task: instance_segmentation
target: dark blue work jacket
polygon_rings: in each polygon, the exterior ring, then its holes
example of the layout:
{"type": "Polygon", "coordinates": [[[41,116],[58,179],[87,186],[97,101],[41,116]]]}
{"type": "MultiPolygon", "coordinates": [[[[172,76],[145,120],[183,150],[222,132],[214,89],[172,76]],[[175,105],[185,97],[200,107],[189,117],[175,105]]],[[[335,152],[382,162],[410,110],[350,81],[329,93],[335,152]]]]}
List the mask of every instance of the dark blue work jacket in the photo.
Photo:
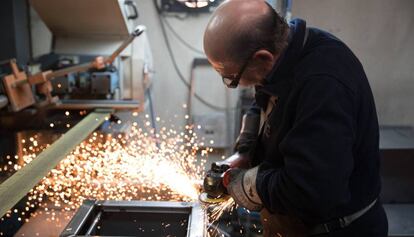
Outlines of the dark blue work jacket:
{"type": "MultiPolygon", "coordinates": [[[[379,130],[376,110],[372,93],[361,63],[346,45],[331,34],[315,28],[309,28],[306,43],[304,43],[306,25],[305,21],[298,19],[291,22],[291,35],[288,47],[268,77],[264,86],[256,88],[256,104],[265,111],[270,96],[278,97],[276,103],[271,112],[260,136],[254,157],[256,163],[260,163],[257,181],[257,191],[268,211],[297,217],[310,226],[322,223],[351,214],[365,207],[378,197],[380,190],[379,162],[380,158],[379,145],[379,130]]],[[[371,217],[371,222],[376,223],[371,217]]]]}

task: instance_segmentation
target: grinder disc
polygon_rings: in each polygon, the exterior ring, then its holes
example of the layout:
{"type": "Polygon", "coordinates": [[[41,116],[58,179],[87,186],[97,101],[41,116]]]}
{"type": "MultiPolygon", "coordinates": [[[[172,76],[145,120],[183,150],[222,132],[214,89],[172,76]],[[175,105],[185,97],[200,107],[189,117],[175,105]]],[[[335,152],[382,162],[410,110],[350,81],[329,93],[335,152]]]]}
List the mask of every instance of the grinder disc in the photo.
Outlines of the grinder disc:
{"type": "Polygon", "coordinates": [[[215,204],[223,202],[227,200],[228,200],[229,196],[225,195],[217,198],[213,198],[209,197],[207,193],[204,192],[199,195],[199,200],[201,203],[210,204],[215,204]]]}

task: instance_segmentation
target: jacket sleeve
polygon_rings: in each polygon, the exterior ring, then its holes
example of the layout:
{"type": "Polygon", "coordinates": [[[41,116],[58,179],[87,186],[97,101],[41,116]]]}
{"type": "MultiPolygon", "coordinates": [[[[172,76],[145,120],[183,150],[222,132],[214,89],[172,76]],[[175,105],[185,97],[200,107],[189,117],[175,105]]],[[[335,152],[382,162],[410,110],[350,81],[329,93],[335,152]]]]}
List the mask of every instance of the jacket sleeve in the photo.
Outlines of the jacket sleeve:
{"type": "Polygon", "coordinates": [[[353,169],[353,143],[355,135],[354,96],[350,90],[334,78],[328,77],[316,77],[307,79],[299,93],[296,110],[295,120],[292,127],[280,144],[279,148],[284,158],[284,166],[278,169],[266,161],[261,164],[257,178],[257,191],[263,202],[264,206],[272,212],[287,213],[293,214],[305,222],[314,224],[323,222],[332,218],[336,207],[349,201],[350,197],[348,186],[349,179],[353,169]]]}
{"type": "Polygon", "coordinates": [[[258,132],[260,125],[260,107],[257,106],[256,103],[253,103],[242,117],[241,125],[241,129],[233,148],[234,152],[245,153],[254,150],[255,145],[258,137],[258,132]]]}

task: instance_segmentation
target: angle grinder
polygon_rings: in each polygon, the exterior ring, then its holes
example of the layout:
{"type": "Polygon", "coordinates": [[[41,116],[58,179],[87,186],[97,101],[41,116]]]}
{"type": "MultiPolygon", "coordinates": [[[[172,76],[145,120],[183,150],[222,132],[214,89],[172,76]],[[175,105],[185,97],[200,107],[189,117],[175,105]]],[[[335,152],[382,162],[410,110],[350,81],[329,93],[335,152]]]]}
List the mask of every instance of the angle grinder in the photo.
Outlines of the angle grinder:
{"type": "Polygon", "coordinates": [[[211,169],[207,173],[204,179],[203,184],[203,191],[199,197],[200,202],[207,204],[214,204],[219,203],[225,201],[229,198],[226,187],[228,183],[226,179],[225,172],[230,169],[230,165],[218,162],[212,163],[211,169]]]}
{"type": "Polygon", "coordinates": [[[200,202],[206,204],[214,204],[222,202],[228,200],[230,196],[227,191],[227,186],[230,182],[230,169],[235,168],[246,168],[250,167],[250,157],[246,154],[240,154],[237,152],[225,160],[218,162],[212,163],[211,168],[207,173],[204,179],[203,184],[203,191],[199,197],[200,202]]]}

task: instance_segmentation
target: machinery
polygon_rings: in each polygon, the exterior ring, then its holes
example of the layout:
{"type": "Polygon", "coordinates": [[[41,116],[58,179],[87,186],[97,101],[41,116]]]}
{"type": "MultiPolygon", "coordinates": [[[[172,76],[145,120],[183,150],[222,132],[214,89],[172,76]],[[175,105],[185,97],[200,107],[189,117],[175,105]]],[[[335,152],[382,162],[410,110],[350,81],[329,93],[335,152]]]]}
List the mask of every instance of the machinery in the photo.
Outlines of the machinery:
{"type": "Polygon", "coordinates": [[[14,112],[20,111],[36,103],[34,92],[32,90],[32,86],[36,86],[36,90],[39,94],[43,95],[45,99],[37,104],[42,105],[59,104],[59,98],[56,96],[52,96],[53,88],[57,88],[57,92],[71,92],[76,87],[76,83],[81,86],[82,82],[76,81],[74,74],[85,72],[92,69],[97,70],[91,74],[91,83],[90,87],[92,92],[96,94],[104,94],[109,95],[114,94],[118,79],[117,75],[112,72],[108,72],[107,68],[113,68],[112,64],[119,55],[133,40],[144,32],[145,26],[138,26],[124,42],[107,58],[97,57],[94,61],[53,71],[40,72],[29,76],[24,72],[19,71],[18,67],[15,60],[10,60],[10,66],[13,74],[8,75],[3,78],[3,85],[10,104],[10,110],[14,112]]]}
{"type": "MultiPolygon", "coordinates": [[[[152,67],[152,58],[148,41],[145,33],[136,39],[136,21],[138,14],[134,1],[124,0],[88,0],[84,1],[78,0],[73,1],[67,0],[58,1],[48,0],[31,0],[30,4],[33,9],[30,16],[31,22],[32,36],[31,45],[33,57],[29,64],[16,54],[17,61],[12,58],[0,62],[0,76],[3,86],[0,90],[0,110],[15,113],[30,108],[37,108],[46,106],[53,109],[78,110],[101,108],[143,110],[145,99],[145,90],[149,88],[150,74],[152,67]],[[43,46],[50,42],[51,49],[43,46]],[[90,17],[90,12],[94,12],[94,18],[90,17]]],[[[23,24],[15,26],[20,30],[25,29],[23,24]]],[[[10,57],[14,55],[3,55],[2,60],[6,56],[10,57]]],[[[11,13],[11,19],[16,17],[11,13]]]]}

